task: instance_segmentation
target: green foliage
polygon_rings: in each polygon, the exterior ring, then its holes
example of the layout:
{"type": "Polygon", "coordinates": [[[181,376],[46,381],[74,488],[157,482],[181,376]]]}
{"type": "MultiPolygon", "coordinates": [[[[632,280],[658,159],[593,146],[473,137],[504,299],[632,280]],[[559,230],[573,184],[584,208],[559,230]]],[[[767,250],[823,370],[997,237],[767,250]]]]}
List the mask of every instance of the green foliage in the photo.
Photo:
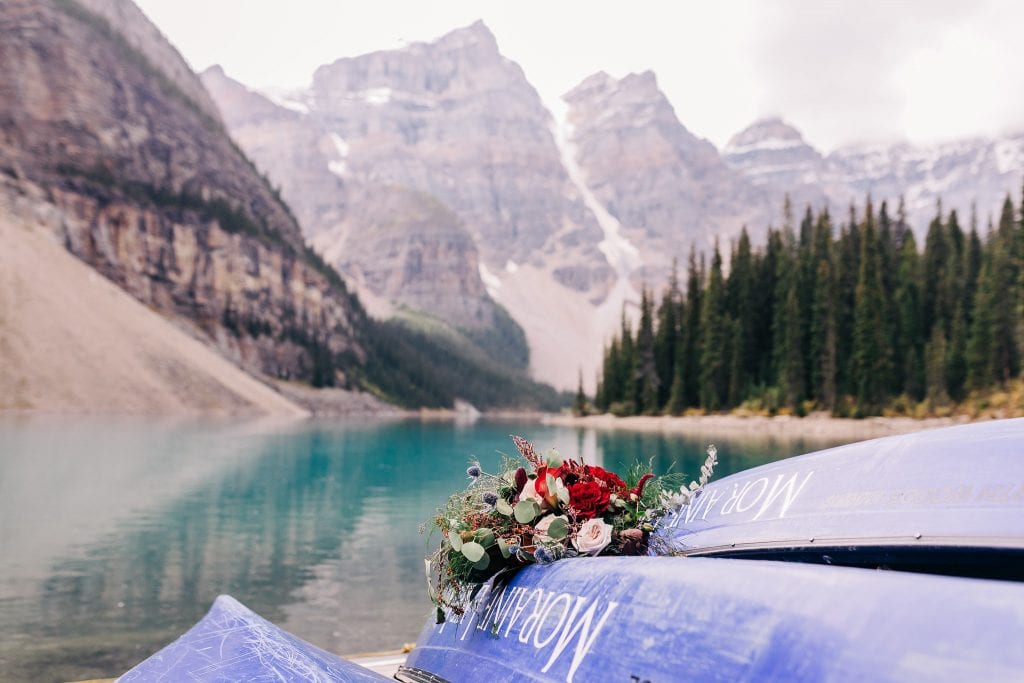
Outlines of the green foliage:
{"type": "Polygon", "coordinates": [[[745,229],[732,249],[730,273],[725,277],[717,247],[708,273],[691,252],[685,295],[679,291],[674,270],[657,310],[654,332],[654,378],[645,359],[652,334],[646,325],[654,303],[645,290],[640,327],[635,337],[624,319],[621,333],[606,346],[597,407],[619,415],[662,412],[676,415],[690,409],[709,411],[732,409],[770,414],[787,411],[800,415],[819,408],[843,416],[865,416],[890,411],[905,415],[947,410],[951,402],[966,400],[968,391],[982,394],[1019,376],[1024,335],[1024,219],[1007,196],[997,225],[984,240],[978,234],[974,212],[966,235],[954,210],[944,217],[940,208],[930,225],[922,254],[906,221],[902,198],[894,219],[884,201],[877,212],[869,198],[861,216],[853,206],[836,236],[827,209],[815,214],[808,208],[796,234],[788,201],[781,229],[769,229],[765,246],[752,250],[745,229]],[[658,387],[658,405],[650,405],[651,387],[658,387]],[[666,355],[673,344],[676,352],[671,363],[666,355]]]}
{"type": "Polygon", "coordinates": [[[569,403],[570,397],[529,379],[524,372],[498,364],[461,333],[436,322],[429,324],[422,320],[402,319],[379,321],[367,318],[364,344],[369,354],[359,380],[362,385],[390,400],[409,407],[452,407],[456,398],[466,400],[478,408],[520,408],[557,410],[569,403]]]}
{"type": "Polygon", "coordinates": [[[582,372],[580,372],[577,391],[573,400],[572,411],[575,416],[585,416],[588,412],[588,404],[586,395],[583,386],[582,372]]]}
{"type": "Polygon", "coordinates": [[[523,330],[512,318],[504,308],[495,303],[495,314],[493,324],[480,329],[461,329],[462,333],[472,341],[495,362],[501,365],[525,371],[529,364],[529,347],[523,330]]]}

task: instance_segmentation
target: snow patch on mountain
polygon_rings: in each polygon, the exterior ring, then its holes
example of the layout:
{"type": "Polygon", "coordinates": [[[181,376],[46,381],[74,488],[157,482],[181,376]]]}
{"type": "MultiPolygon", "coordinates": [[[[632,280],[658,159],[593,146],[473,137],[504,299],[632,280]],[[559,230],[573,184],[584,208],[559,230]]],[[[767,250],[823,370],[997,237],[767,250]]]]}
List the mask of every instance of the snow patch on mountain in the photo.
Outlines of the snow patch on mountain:
{"type": "Polygon", "coordinates": [[[348,176],[348,167],[346,161],[349,154],[350,148],[348,144],[339,134],[331,132],[329,137],[334,146],[339,159],[328,162],[328,170],[337,176],[344,178],[348,176]]]}
{"type": "Polygon", "coordinates": [[[604,234],[604,239],[599,243],[598,247],[616,273],[619,280],[628,280],[630,276],[640,265],[639,250],[624,236],[620,222],[608,212],[587,185],[583,173],[576,160],[575,150],[571,142],[572,128],[567,119],[568,105],[560,99],[557,103],[549,103],[552,116],[552,133],[568,175],[587,208],[593,213],[604,234]]]}
{"type": "Polygon", "coordinates": [[[255,91],[268,99],[275,104],[286,109],[302,114],[309,114],[311,110],[308,103],[308,91],[305,89],[301,89],[271,86],[271,87],[260,88],[255,91]]]}
{"type": "Polygon", "coordinates": [[[499,290],[501,289],[502,283],[500,278],[488,269],[482,259],[478,264],[479,275],[482,282],[483,282],[488,293],[491,297],[497,299],[499,290]]]}
{"type": "Polygon", "coordinates": [[[382,87],[380,88],[374,88],[367,90],[363,93],[363,98],[368,104],[375,105],[381,105],[386,104],[391,101],[392,95],[392,90],[388,87],[382,87]]]}
{"type": "Polygon", "coordinates": [[[998,171],[1002,174],[1014,172],[1020,173],[1024,168],[1024,138],[1018,138],[1016,139],[1007,139],[999,140],[995,146],[995,158],[998,171]]]}

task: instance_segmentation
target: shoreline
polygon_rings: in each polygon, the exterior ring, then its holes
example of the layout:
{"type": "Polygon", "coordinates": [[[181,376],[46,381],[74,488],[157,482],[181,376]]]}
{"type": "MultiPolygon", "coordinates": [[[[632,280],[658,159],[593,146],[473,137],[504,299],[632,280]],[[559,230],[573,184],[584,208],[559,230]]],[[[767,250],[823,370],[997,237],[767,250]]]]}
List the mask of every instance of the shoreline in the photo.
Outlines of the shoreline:
{"type": "Polygon", "coordinates": [[[823,415],[812,415],[805,417],[773,416],[704,415],[679,417],[665,416],[641,416],[617,417],[609,414],[576,417],[569,415],[552,415],[542,419],[542,423],[557,426],[590,428],[608,431],[623,431],[741,438],[764,437],[782,440],[860,440],[932,429],[970,422],[967,416],[916,419],[908,417],[874,417],[862,419],[840,418],[823,415]]]}

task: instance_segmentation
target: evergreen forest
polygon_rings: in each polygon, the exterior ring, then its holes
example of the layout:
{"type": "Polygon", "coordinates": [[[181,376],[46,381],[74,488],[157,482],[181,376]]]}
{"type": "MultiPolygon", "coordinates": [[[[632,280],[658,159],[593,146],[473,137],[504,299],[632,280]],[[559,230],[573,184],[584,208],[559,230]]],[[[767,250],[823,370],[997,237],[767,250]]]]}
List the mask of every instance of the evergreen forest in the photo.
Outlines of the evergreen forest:
{"type": "Polygon", "coordinates": [[[956,211],[944,213],[940,203],[921,246],[906,221],[902,198],[894,213],[884,200],[877,209],[869,197],[862,208],[851,206],[843,220],[808,207],[797,226],[787,197],[781,228],[769,228],[765,245],[753,248],[745,228],[730,248],[727,270],[718,244],[708,260],[692,248],[683,284],[675,268],[659,303],[645,286],[636,330],[624,314],[621,329],[606,346],[593,404],[597,410],[621,415],[748,410],[760,413],[801,415],[820,409],[839,416],[859,417],[883,414],[935,414],[972,396],[1003,387],[1020,374],[1024,334],[1024,224],[1010,196],[981,230],[974,210],[964,226],[956,211]]]}

